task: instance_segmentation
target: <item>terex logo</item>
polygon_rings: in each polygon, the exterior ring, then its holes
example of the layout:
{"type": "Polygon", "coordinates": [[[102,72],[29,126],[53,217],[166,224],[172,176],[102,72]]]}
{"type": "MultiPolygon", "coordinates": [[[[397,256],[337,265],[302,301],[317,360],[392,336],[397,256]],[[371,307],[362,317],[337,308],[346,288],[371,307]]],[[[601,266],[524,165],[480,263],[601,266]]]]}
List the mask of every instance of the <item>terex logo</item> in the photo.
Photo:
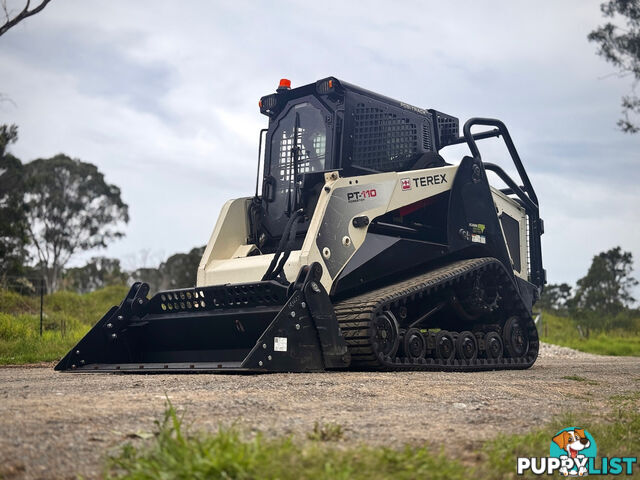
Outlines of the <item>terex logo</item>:
{"type": "Polygon", "coordinates": [[[431,185],[435,185],[439,184],[448,183],[446,178],[446,174],[435,174],[437,175],[432,175],[417,177],[411,179],[415,187],[423,187],[431,185]]]}

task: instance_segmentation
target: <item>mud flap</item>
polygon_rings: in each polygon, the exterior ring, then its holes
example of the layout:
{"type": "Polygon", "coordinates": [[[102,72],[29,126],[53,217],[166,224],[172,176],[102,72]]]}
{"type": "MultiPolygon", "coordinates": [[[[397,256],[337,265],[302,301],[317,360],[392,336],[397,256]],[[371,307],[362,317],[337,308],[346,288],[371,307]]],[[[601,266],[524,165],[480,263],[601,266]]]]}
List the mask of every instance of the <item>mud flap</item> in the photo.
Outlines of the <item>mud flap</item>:
{"type": "Polygon", "coordinates": [[[135,283],[119,307],[113,307],[54,368],[59,371],[84,372],[180,372],[199,371],[232,372],[290,372],[319,371],[329,368],[347,368],[351,361],[329,297],[319,281],[322,273],[319,263],[303,267],[295,283],[287,287],[274,281],[205,287],[161,292],[148,299],[148,284],[135,283]]]}

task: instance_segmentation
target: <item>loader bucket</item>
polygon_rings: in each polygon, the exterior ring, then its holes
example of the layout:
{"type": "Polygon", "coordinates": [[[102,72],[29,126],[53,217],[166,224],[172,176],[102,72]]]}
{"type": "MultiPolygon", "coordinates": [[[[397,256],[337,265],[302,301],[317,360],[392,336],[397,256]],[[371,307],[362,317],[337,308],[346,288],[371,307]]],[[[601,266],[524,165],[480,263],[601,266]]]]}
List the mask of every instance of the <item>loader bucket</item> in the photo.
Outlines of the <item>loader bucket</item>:
{"type": "Polygon", "coordinates": [[[161,292],[148,299],[148,284],[135,283],[119,307],[112,307],[75,347],[57,364],[55,370],[78,372],[191,372],[195,371],[234,372],[284,372],[319,371],[329,368],[341,368],[349,366],[350,358],[328,295],[320,283],[321,266],[315,264],[303,267],[295,283],[288,286],[272,281],[191,288],[161,292]]]}

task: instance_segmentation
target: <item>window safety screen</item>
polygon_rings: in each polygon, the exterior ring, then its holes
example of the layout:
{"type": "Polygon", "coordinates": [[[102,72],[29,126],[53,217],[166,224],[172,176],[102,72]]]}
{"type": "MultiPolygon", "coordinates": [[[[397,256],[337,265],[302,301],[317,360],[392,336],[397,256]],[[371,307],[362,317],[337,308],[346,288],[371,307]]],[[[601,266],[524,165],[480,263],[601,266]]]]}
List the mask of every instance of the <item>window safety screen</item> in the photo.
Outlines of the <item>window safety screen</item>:
{"type": "Polygon", "coordinates": [[[285,212],[290,191],[293,196],[294,172],[301,173],[307,173],[324,170],[327,141],[326,125],[322,111],[306,101],[294,106],[280,122],[272,137],[270,174],[276,179],[276,191],[274,203],[272,210],[285,212]],[[298,156],[296,168],[294,170],[294,147],[298,148],[298,156]]]}
{"type": "Polygon", "coordinates": [[[415,156],[418,151],[418,127],[408,119],[390,111],[368,106],[363,103],[357,103],[354,112],[354,133],[352,163],[364,167],[380,171],[389,171],[400,170],[406,167],[408,163],[415,160],[415,156]]]}

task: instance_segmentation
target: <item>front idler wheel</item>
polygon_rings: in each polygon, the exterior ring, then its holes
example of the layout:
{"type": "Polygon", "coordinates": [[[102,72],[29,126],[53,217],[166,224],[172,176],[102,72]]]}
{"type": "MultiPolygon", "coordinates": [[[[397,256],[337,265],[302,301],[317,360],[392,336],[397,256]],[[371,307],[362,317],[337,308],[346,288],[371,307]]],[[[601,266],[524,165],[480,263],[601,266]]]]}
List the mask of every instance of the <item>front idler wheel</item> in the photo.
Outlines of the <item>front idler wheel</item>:
{"type": "Polygon", "coordinates": [[[528,353],[529,347],[529,339],[523,321],[516,317],[510,317],[506,322],[503,331],[503,339],[507,352],[511,358],[523,357],[528,353]]]}
{"type": "Polygon", "coordinates": [[[403,340],[403,349],[404,355],[412,361],[415,361],[425,357],[427,345],[424,335],[416,328],[411,328],[406,331],[403,340]]]}
{"type": "Polygon", "coordinates": [[[388,357],[394,358],[397,352],[400,343],[399,334],[399,329],[397,321],[393,313],[387,311],[377,316],[374,322],[374,348],[383,358],[388,357]]]}
{"type": "Polygon", "coordinates": [[[454,341],[452,335],[448,332],[443,330],[436,333],[435,338],[436,353],[436,357],[443,360],[450,360],[454,357],[455,351],[454,341]]]}
{"type": "Polygon", "coordinates": [[[486,357],[490,359],[500,359],[503,355],[503,342],[500,336],[497,332],[489,332],[485,337],[485,349],[486,357]]]}
{"type": "Polygon", "coordinates": [[[464,360],[472,360],[477,357],[478,349],[478,344],[477,340],[475,336],[471,331],[467,331],[460,332],[456,341],[456,354],[457,358],[464,360]]]}

